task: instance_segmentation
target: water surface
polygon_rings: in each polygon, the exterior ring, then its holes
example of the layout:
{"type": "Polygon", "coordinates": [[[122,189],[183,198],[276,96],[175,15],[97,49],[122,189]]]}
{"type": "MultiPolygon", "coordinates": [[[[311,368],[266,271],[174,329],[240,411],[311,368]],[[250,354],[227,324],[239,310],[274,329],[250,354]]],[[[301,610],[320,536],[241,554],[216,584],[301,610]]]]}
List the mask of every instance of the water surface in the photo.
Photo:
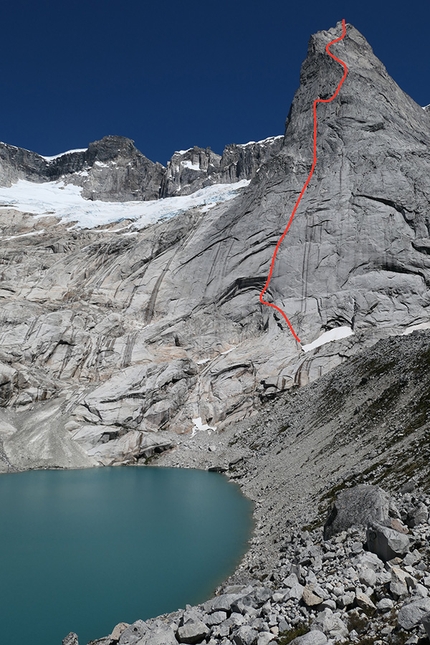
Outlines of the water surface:
{"type": "Polygon", "coordinates": [[[252,505],[240,492],[239,488],[218,474],[201,471],[161,468],[124,467],[68,471],[36,471],[0,476],[0,619],[2,642],[38,645],[59,645],[69,631],[78,632],[80,645],[109,633],[119,621],[132,622],[200,602],[210,596],[216,586],[232,572],[246,549],[252,526],[252,505]]]}

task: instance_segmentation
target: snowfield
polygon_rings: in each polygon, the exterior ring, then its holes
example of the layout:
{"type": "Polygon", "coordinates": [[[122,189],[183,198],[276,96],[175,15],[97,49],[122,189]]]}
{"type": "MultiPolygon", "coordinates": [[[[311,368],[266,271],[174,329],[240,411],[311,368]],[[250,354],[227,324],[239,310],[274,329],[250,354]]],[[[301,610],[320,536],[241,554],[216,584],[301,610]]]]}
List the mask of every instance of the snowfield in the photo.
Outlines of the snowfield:
{"type": "Polygon", "coordinates": [[[133,229],[140,229],[161,219],[167,219],[193,208],[199,208],[204,212],[220,203],[228,201],[236,197],[239,190],[249,185],[250,180],[243,180],[233,184],[217,184],[201,189],[190,195],[166,198],[161,200],[130,202],[107,202],[96,200],[92,201],[84,199],[81,194],[81,188],[61,181],[41,183],[35,183],[24,180],[21,180],[9,187],[0,187],[0,208],[12,208],[39,216],[52,215],[75,224],[75,228],[93,228],[127,219],[133,220],[133,229]]]}
{"type": "Polygon", "coordinates": [[[310,351],[327,343],[342,339],[350,336],[354,334],[353,330],[347,326],[340,326],[323,333],[321,336],[311,343],[309,344],[302,345],[302,350],[306,352],[310,351]]]}

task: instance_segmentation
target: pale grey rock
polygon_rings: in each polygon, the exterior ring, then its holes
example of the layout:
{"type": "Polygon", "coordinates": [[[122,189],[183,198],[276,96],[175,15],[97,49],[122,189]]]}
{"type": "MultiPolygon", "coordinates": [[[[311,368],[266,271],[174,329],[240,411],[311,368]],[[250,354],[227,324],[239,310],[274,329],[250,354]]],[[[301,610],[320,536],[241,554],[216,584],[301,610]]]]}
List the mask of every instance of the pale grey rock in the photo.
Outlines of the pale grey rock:
{"type": "Polygon", "coordinates": [[[324,537],[326,540],[352,526],[366,526],[369,521],[376,520],[380,522],[388,519],[389,507],[389,496],[380,488],[375,486],[362,484],[341,491],[334,502],[329,515],[324,526],[324,537]]]}
{"type": "Polygon", "coordinates": [[[384,561],[382,561],[378,555],[369,551],[367,551],[358,555],[354,561],[357,565],[357,569],[364,568],[369,568],[379,574],[384,570],[384,561]]]}
{"type": "Polygon", "coordinates": [[[343,638],[348,634],[348,630],[339,613],[331,611],[329,608],[325,608],[316,618],[313,622],[311,627],[312,631],[319,630],[332,637],[337,638],[335,637],[343,638]]]}
{"type": "Polygon", "coordinates": [[[236,645],[256,645],[258,637],[258,632],[250,627],[243,624],[232,636],[232,642],[236,645]]]}
{"type": "Polygon", "coordinates": [[[220,183],[217,179],[219,176],[219,171],[221,156],[216,154],[209,148],[203,149],[196,146],[186,151],[181,151],[174,153],[167,165],[166,172],[161,182],[160,193],[161,198],[190,194],[201,188],[211,184],[220,183]]]}
{"type": "Polygon", "coordinates": [[[135,645],[141,641],[143,637],[147,635],[149,631],[147,624],[141,620],[137,620],[123,631],[119,639],[119,645],[135,645]]]}
{"type": "Polygon", "coordinates": [[[130,626],[128,623],[121,622],[116,625],[112,631],[109,638],[113,641],[119,641],[120,638],[122,633],[130,626]]]}
{"type": "Polygon", "coordinates": [[[269,632],[259,633],[257,640],[257,645],[267,645],[275,639],[275,635],[269,632]]]}
{"type": "Polygon", "coordinates": [[[302,595],[302,600],[308,607],[312,607],[317,606],[321,604],[324,599],[315,593],[314,589],[314,585],[306,585],[303,590],[302,595]]]}
{"type": "Polygon", "coordinates": [[[174,632],[172,628],[167,626],[161,626],[149,632],[138,641],[136,645],[177,645],[177,640],[174,632]]]}
{"type": "Polygon", "coordinates": [[[337,601],[337,604],[342,608],[346,608],[354,604],[354,602],[356,599],[356,595],[354,591],[348,591],[340,596],[337,601]]]}
{"type": "Polygon", "coordinates": [[[409,549],[410,541],[408,536],[392,529],[372,521],[367,530],[367,543],[369,550],[378,555],[382,560],[387,561],[405,555],[409,549]]]}
{"type": "Polygon", "coordinates": [[[302,598],[304,590],[304,586],[302,585],[298,582],[295,582],[289,589],[285,595],[285,600],[294,599],[299,600],[302,598]]]}
{"type": "Polygon", "coordinates": [[[391,580],[389,584],[389,588],[392,595],[396,598],[402,598],[406,597],[415,586],[415,582],[413,578],[404,570],[397,566],[392,566],[390,569],[391,576],[391,580]]]}
{"type": "Polygon", "coordinates": [[[400,627],[408,632],[418,625],[419,625],[422,619],[430,610],[430,599],[424,599],[411,602],[402,606],[399,611],[397,620],[400,627]]]}
{"type": "Polygon", "coordinates": [[[409,527],[414,527],[419,525],[425,522],[427,522],[429,515],[427,506],[424,503],[420,502],[417,506],[408,516],[407,522],[409,527]]]}
{"type": "Polygon", "coordinates": [[[421,622],[424,627],[425,630],[428,637],[430,637],[430,613],[425,613],[421,618],[421,622]]]}
{"type": "Polygon", "coordinates": [[[230,632],[231,632],[236,628],[241,626],[245,624],[247,621],[244,616],[240,613],[233,611],[229,618],[225,621],[224,620],[223,627],[229,628],[230,632]]]}
{"type": "Polygon", "coordinates": [[[428,597],[428,589],[423,585],[419,583],[416,583],[414,589],[414,595],[424,598],[428,597]]]}
{"type": "Polygon", "coordinates": [[[210,627],[211,627],[215,625],[219,625],[227,619],[227,613],[224,611],[216,611],[209,615],[204,618],[204,623],[210,627]]]}
{"type": "Polygon", "coordinates": [[[316,629],[308,632],[308,633],[301,636],[297,637],[291,641],[292,644],[297,645],[324,645],[328,642],[327,638],[323,632],[316,629]]]}
{"type": "Polygon", "coordinates": [[[186,643],[190,644],[199,643],[203,641],[209,634],[210,630],[206,624],[201,621],[197,621],[193,620],[186,623],[178,628],[177,632],[177,636],[180,643],[186,643]]]}
{"type": "Polygon", "coordinates": [[[260,607],[266,603],[272,597],[273,591],[272,589],[263,587],[259,587],[248,594],[241,599],[246,606],[248,604],[256,608],[260,607]]]}
{"type": "Polygon", "coordinates": [[[394,604],[391,598],[382,598],[376,605],[376,607],[379,611],[384,612],[390,611],[393,607],[394,604]]]}
{"type": "Polygon", "coordinates": [[[76,633],[72,632],[70,632],[62,641],[62,645],[79,645],[78,641],[78,637],[76,633]]]}
{"type": "Polygon", "coordinates": [[[355,597],[355,599],[357,606],[364,610],[372,610],[376,608],[375,605],[369,596],[361,591],[357,590],[355,597]]]}
{"type": "Polygon", "coordinates": [[[242,594],[222,594],[209,600],[203,604],[204,610],[208,613],[213,613],[221,611],[226,612],[230,612],[233,603],[243,597],[242,594]]]}
{"type": "Polygon", "coordinates": [[[364,584],[371,587],[375,585],[377,579],[377,575],[375,571],[369,567],[362,567],[359,571],[359,580],[364,584]]]}

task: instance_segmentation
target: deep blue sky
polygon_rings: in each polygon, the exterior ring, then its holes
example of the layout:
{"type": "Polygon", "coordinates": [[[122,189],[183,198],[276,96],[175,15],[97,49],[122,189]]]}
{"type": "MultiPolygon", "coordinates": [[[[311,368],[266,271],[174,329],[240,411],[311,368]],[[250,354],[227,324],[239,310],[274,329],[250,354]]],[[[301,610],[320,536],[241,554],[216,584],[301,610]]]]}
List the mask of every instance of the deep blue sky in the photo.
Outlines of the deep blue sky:
{"type": "Polygon", "coordinates": [[[198,145],[220,152],[227,143],[241,143],[283,133],[285,119],[298,82],[300,65],[306,54],[308,38],[315,31],[333,26],[344,17],[364,34],[395,80],[422,106],[430,103],[430,54],[429,41],[430,3],[426,0],[357,0],[353,1],[317,0],[145,0],[4,0],[0,6],[1,56],[0,140],[48,155],[74,148],[85,148],[89,142],[108,134],[118,134],[130,137],[145,155],[164,164],[175,150],[198,145]]]}

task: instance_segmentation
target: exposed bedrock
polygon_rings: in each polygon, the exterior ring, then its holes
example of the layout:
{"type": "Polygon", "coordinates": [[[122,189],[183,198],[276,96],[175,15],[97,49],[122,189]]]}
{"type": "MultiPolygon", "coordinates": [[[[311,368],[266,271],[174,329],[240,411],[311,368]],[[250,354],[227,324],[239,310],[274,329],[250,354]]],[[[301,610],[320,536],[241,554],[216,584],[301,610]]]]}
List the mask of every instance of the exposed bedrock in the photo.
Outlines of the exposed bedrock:
{"type": "MultiPolygon", "coordinates": [[[[272,255],[312,163],[312,100],[331,95],[343,72],[324,52],[325,44],[340,33],[340,26],[311,38],[299,86],[287,120],[285,137],[269,139],[256,168],[257,144],[248,160],[247,146],[232,147],[222,158],[198,147],[177,154],[178,176],[172,171],[166,194],[184,185],[204,186],[214,172],[223,182],[253,174],[252,182],[234,199],[205,212],[195,209],[140,230],[120,224],[92,230],[69,229],[52,217],[38,218],[3,208],[0,212],[0,301],[0,402],[14,416],[7,422],[19,432],[27,426],[27,417],[64,396],[62,419],[67,435],[93,464],[148,459],[148,452],[169,446],[174,433],[190,433],[207,426],[219,430],[255,411],[263,400],[282,390],[314,380],[352,354],[384,337],[409,331],[416,326],[428,326],[430,246],[430,122],[427,113],[400,90],[357,30],[348,25],[346,38],[332,49],[348,65],[349,73],[336,101],[318,107],[318,167],[280,251],[267,297],[286,311],[303,343],[308,344],[333,327],[349,326],[355,334],[303,354],[278,314],[260,304],[258,297],[268,273],[272,255]]],[[[97,160],[106,164],[112,153],[110,143],[97,148],[97,160]]],[[[56,428],[45,423],[34,445],[45,442],[56,428]]],[[[126,139],[117,163],[135,154],[126,139]]],[[[42,451],[38,463],[56,465],[55,458],[42,451]]],[[[14,442],[9,428],[5,449],[14,442]]],[[[28,154],[28,165],[40,163],[28,154]]]]}

